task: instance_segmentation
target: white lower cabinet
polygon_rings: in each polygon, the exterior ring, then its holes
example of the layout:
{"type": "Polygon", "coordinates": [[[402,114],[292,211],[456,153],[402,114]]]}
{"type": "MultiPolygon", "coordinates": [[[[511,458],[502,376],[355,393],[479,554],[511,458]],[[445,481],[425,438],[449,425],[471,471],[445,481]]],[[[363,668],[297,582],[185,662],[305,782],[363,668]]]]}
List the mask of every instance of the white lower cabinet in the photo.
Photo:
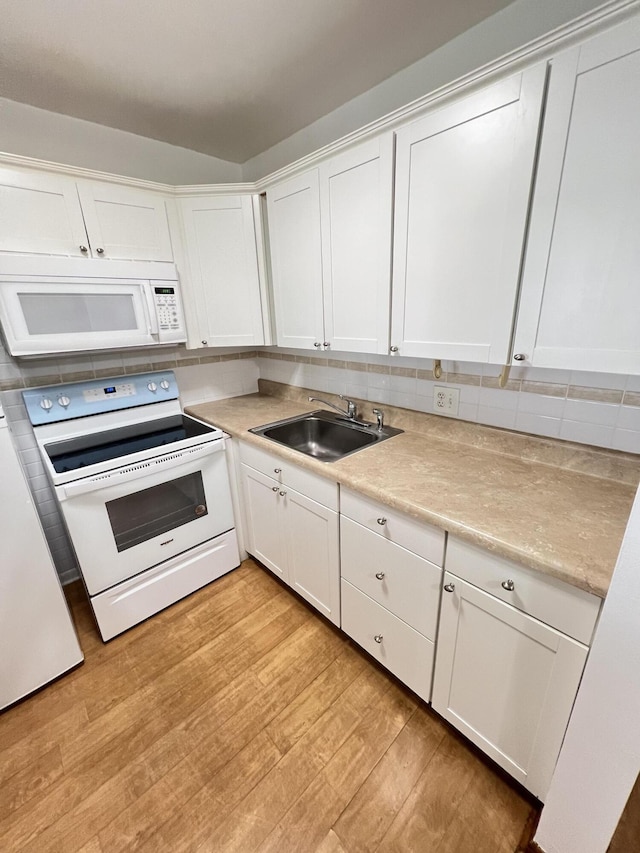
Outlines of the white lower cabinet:
{"type": "Polygon", "coordinates": [[[247,531],[246,549],[333,623],[340,626],[340,584],[337,485],[319,477],[284,463],[278,457],[245,445],[240,446],[241,478],[245,500],[247,531]]]}
{"type": "Polygon", "coordinates": [[[529,600],[542,617],[554,623],[556,612],[564,624],[573,624],[588,644],[598,615],[599,599],[521,568],[453,539],[448,547],[447,562],[458,574],[445,571],[433,692],[433,708],[541,800],[545,799],[588,653],[588,645],[558,630],[558,625],[548,624],[526,612],[529,600]],[[562,608],[556,608],[556,595],[565,595],[562,608]],[[499,587],[500,596],[486,590],[499,587]],[[493,561],[494,571],[487,571],[493,561]]]}
{"type": "Polygon", "coordinates": [[[425,701],[430,700],[442,570],[441,566],[444,547],[444,533],[427,525],[422,525],[401,514],[342,489],[341,509],[342,629],[363,648],[425,701]]]}

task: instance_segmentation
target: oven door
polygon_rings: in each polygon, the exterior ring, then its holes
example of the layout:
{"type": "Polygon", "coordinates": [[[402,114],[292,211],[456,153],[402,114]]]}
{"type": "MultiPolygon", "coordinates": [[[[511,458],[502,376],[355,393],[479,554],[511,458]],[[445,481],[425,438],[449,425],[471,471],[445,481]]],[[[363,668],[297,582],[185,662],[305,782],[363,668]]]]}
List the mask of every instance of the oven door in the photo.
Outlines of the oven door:
{"type": "Polygon", "coordinates": [[[224,440],[217,440],[103,473],[55,488],[88,592],[93,595],[233,528],[234,523],[224,444],[224,440]]]}

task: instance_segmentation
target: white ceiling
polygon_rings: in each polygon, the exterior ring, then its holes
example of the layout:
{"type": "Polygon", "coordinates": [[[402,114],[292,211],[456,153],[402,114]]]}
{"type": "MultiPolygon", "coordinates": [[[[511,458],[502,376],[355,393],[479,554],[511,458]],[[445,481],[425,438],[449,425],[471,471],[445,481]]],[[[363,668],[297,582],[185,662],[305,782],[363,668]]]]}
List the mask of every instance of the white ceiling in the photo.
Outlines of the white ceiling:
{"type": "Polygon", "coordinates": [[[261,152],[427,54],[513,0],[0,0],[0,96],[17,101],[178,145],[240,163],[261,152]]]}

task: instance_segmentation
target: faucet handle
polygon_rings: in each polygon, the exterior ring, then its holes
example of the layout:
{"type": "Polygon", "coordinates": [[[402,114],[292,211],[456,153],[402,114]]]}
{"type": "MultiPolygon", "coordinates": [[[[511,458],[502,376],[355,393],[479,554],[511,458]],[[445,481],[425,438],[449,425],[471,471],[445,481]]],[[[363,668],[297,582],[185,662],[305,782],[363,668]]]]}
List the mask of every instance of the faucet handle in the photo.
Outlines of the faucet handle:
{"type": "Polygon", "coordinates": [[[342,394],[338,394],[339,398],[347,403],[347,413],[349,418],[355,418],[357,414],[357,404],[353,401],[342,394]]]}
{"type": "Polygon", "coordinates": [[[377,408],[373,408],[372,411],[373,414],[376,415],[377,421],[377,427],[380,432],[383,428],[383,424],[384,414],[382,410],[377,408]]]}

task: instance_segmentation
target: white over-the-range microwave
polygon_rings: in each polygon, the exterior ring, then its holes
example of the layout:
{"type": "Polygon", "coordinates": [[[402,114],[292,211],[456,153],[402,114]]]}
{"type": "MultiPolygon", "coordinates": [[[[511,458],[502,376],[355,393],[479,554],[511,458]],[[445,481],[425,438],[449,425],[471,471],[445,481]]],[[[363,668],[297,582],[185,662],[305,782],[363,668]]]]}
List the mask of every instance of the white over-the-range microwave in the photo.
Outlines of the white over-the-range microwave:
{"type": "Polygon", "coordinates": [[[15,256],[0,259],[0,321],[8,349],[12,355],[23,357],[177,344],[186,341],[184,314],[177,272],[173,263],[105,261],[99,259],[15,256]]]}

